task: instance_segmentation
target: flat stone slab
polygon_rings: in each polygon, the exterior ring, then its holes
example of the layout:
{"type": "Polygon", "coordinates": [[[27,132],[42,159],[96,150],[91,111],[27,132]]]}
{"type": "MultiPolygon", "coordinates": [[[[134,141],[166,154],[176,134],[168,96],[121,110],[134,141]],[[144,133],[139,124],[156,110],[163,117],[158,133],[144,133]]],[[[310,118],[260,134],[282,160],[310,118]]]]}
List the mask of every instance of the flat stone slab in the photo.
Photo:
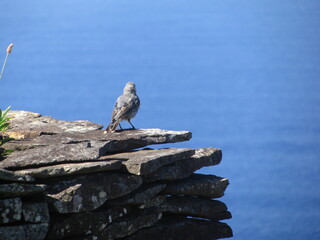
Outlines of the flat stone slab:
{"type": "Polygon", "coordinates": [[[149,175],[143,176],[145,182],[151,182],[163,180],[171,180],[169,181],[185,178],[193,174],[197,170],[203,167],[216,165],[220,163],[222,158],[222,154],[221,149],[215,148],[201,148],[195,150],[195,154],[189,158],[185,158],[175,162],[169,165],[164,166],[156,171],[149,175]]]}
{"type": "Polygon", "coordinates": [[[127,195],[120,198],[114,199],[107,202],[107,204],[112,205],[124,205],[131,204],[138,205],[145,204],[158,194],[161,190],[162,190],[167,186],[164,184],[149,184],[145,186],[144,185],[131,193],[127,195]]]}
{"type": "Polygon", "coordinates": [[[226,189],[229,184],[229,180],[225,178],[218,177],[213,175],[193,174],[193,175],[185,179],[167,183],[167,187],[162,191],[162,194],[171,195],[175,195],[180,196],[178,195],[191,196],[199,196],[211,198],[218,198],[223,196],[226,189]]]}
{"type": "Polygon", "coordinates": [[[231,218],[231,214],[227,210],[227,206],[222,202],[215,200],[204,199],[200,198],[186,197],[171,197],[166,199],[168,200],[162,204],[160,208],[165,212],[168,213],[181,215],[194,217],[198,217],[213,220],[218,220],[227,219],[231,218]]]}
{"type": "Polygon", "coordinates": [[[53,165],[70,162],[79,162],[95,160],[108,153],[121,152],[127,151],[153,144],[170,143],[180,141],[185,141],[191,139],[191,133],[186,131],[169,131],[157,129],[143,129],[139,130],[131,130],[120,132],[104,134],[103,130],[89,131],[84,133],[80,132],[67,132],[51,135],[42,135],[33,139],[15,140],[9,142],[3,145],[4,148],[14,150],[12,154],[8,155],[4,160],[0,162],[0,168],[11,169],[20,169],[53,165]]]}
{"type": "Polygon", "coordinates": [[[93,212],[86,212],[74,214],[69,214],[66,218],[54,220],[53,225],[49,231],[46,239],[53,240],[64,239],[109,239],[111,240],[120,238],[131,234],[142,228],[151,226],[157,222],[162,216],[161,211],[157,208],[152,208],[141,210],[135,210],[124,208],[119,208],[117,209],[112,209],[93,212]],[[89,236],[96,236],[92,238],[89,236]]]}
{"type": "Polygon", "coordinates": [[[116,154],[104,156],[99,159],[102,160],[121,160],[124,168],[129,173],[137,175],[147,175],[152,173],[162,166],[187,158],[191,157],[195,152],[195,150],[187,148],[185,149],[170,148],[172,149],[161,149],[143,150],[116,154]]]}
{"type": "Polygon", "coordinates": [[[159,209],[155,208],[150,208],[143,210],[137,211],[137,213],[127,217],[121,218],[117,220],[105,228],[101,235],[100,234],[101,239],[107,240],[111,240],[124,237],[132,234],[140,229],[152,226],[153,225],[162,218],[162,213],[159,209]]]}
{"type": "Polygon", "coordinates": [[[151,227],[142,229],[131,235],[122,240],[139,240],[143,239],[162,240],[166,239],[183,240],[208,240],[224,238],[228,238],[233,236],[232,230],[227,224],[215,221],[214,222],[197,219],[177,218],[172,217],[161,220],[156,224],[151,227]]]}
{"type": "MultiPolygon", "coordinates": [[[[41,114],[27,111],[19,111],[10,111],[8,116],[14,117],[11,121],[11,127],[8,132],[10,136],[16,139],[28,139],[43,135],[51,135],[61,133],[85,133],[91,131],[99,130],[103,128],[102,125],[83,120],[73,121],[67,121],[57,120],[49,116],[42,116],[41,114]]],[[[133,130],[119,130],[113,133],[104,134],[106,139],[113,139],[121,142],[124,138],[128,139],[139,146],[142,144],[144,145],[157,144],[168,142],[177,142],[189,140],[191,137],[191,133],[187,131],[172,131],[156,129],[143,129],[133,130]],[[147,139],[142,139],[141,135],[153,136],[147,139]]],[[[119,144],[115,141],[115,148],[119,144]]]]}
{"type": "Polygon", "coordinates": [[[106,135],[107,139],[113,140],[113,145],[108,152],[120,152],[132,150],[137,148],[141,148],[150,145],[157,144],[174,143],[178,142],[187,141],[191,139],[192,133],[188,131],[176,131],[157,129],[137,129],[133,130],[129,130],[117,131],[113,133],[107,133],[106,135]]]}
{"type": "Polygon", "coordinates": [[[78,239],[83,239],[81,237],[89,234],[93,234],[97,235],[101,233],[104,229],[114,221],[119,218],[131,213],[131,209],[127,207],[114,207],[109,209],[100,209],[94,212],[86,212],[71,214],[66,215],[68,216],[54,218],[47,236],[47,239],[52,240],[71,238],[78,239]]]}
{"type": "Polygon", "coordinates": [[[37,147],[59,144],[67,144],[85,142],[91,143],[92,142],[100,142],[104,143],[103,148],[105,153],[122,152],[144,147],[148,145],[159,144],[172,143],[191,140],[192,135],[190,131],[175,131],[156,129],[136,129],[134,130],[124,130],[120,132],[109,133],[105,133],[105,131],[99,130],[92,130],[85,132],[63,132],[55,134],[48,134],[37,136],[34,138],[18,139],[10,141],[1,146],[8,149],[19,151],[37,147]]]}
{"type": "Polygon", "coordinates": [[[1,226],[0,229],[0,233],[1,239],[20,240],[41,240],[45,239],[48,229],[48,224],[46,223],[42,223],[40,224],[23,224],[15,226],[1,226]]]}
{"type": "Polygon", "coordinates": [[[27,175],[32,176],[36,178],[48,178],[69,175],[80,174],[94,172],[108,171],[117,170],[121,168],[123,162],[116,160],[112,160],[108,161],[93,161],[81,163],[60,164],[52,166],[42,167],[23,170],[15,171],[17,173],[21,175],[27,175]]]}
{"type": "Polygon", "coordinates": [[[9,182],[33,182],[35,179],[33,177],[26,175],[20,175],[12,171],[7,170],[3,169],[0,169],[0,181],[9,182]]]}
{"type": "Polygon", "coordinates": [[[103,143],[97,143],[93,145],[87,142],[79,142],[81,143],[59,144],[46,146],[33,148],[22,151],[16,151],[9,155],[2,161],[0,163],[0,168],[17,169],[46,166],[51,165],[69,162],[90,161],[99,158],[100,154],[100,148],[103,147],[103,143]]]}
{"type": "Polygon", "coordinates": [[[139,208],[142,209],[153,207],[157,207],[161,205],[166,201],[167,197],[165,196],[155,196],[155,197],[147,201],[146,203],[139,205],[139,208]]]}
{"type": "MultiPolygon", "coordinates": [[[[9,199],[4,199],[0,200],[0,207],[1,211],[0,220],[0,224],[4,224],[16,222],[21,220],[22,216],[22,203],[20,198],[7,198],[9,199]]],[[[1,233],[0,236],[2,236],[1,233]]]]}
{"type": "Polygon", "coordinates": [[[98,208],[104,204],[108,199],[112,199],[124,196],[141,186],[142,182],[141,177],[123,173],[110,173],[106,172],[104,173],[89,174],[82,176],[76,177],[70,180],[63,180],[51,185],[48,185],[46,192],[49,202],[56,211],[60,213],[73,213],[85,211],[91,211],[98,208]]]}
{"type": "Polygon", "coordinates": [[[86,132],[92,130],[97,130],[102,129],[102,125],[83,120],[77,121],[63,121],[54,119],[48,116],[43,116],[40,114],[27,111],[10,111],[8,116],[14,118],[9,121],[11,122],[10,129],[8,132],[9,136],[18,139],[34,138],[34,137],[46,134],[51,134],[49,135],[65,132],[86,132]]]}
{"type": "Polygon", "coordinates": [[[0,184],[0,198],[7,198],[11,197],[24,196],[32,194],[40,193],[45,191],[46,187],[45,185],[41,184],[34,184],[16,183],[10,183],[6,184],[0,184]]]}

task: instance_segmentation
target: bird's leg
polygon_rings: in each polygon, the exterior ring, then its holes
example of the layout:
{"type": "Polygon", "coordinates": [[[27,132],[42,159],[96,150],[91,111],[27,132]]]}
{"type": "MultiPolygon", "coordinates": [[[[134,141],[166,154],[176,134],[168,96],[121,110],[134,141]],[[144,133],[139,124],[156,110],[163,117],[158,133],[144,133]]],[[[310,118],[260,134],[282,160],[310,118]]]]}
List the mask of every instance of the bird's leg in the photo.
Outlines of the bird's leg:
{"type": "Polygon", "coordinates": [[[128,119],[128,121],[132,127],[132,129],[136,129],[135,128],[131,122],[130,123],[130,119],[128,119]]]}
{"type": "Polygon", "coordinates": [[[119,122],[119,126],[122,131],[123,129],[120,123],[119,122]]]}

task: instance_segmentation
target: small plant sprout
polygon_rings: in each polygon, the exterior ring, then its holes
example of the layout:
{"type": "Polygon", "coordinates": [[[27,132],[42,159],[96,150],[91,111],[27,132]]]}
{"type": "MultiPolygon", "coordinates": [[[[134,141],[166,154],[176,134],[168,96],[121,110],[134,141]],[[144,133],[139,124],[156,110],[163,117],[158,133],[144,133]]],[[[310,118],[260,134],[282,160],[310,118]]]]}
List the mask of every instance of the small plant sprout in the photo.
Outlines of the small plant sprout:
{"type": "Polygon", "coordinates": [[[2,111],[0,108],[0,134],[1,134],[5,133],[8,129],[10,124],[9,121],[13,117],[9,117],[7,116],[11,108],[12,107],[8,107],[5,111],[2,111]]]}
{"type": "Polygon", "coordinates": [[[4,111],[3,112],[0,108],[0,159],[4,156],[14,151],[10,150],[9,150],[1,148],[1,145],[13,139],[6,134],[6,133],[10,126],[10,124],[9,120],[13,118],[9,116],[7,116],[9,111],[10,111],[10,107],[9,107],[4,111]]]}
{"type": "Polygon", "coordinates": [[[6,64],[9,54],[12,52],[13,44],[12,42],[7,48],[6,52],[6,56],[4,61],[0,75],[0,80],[1,80],[6,64]]]}

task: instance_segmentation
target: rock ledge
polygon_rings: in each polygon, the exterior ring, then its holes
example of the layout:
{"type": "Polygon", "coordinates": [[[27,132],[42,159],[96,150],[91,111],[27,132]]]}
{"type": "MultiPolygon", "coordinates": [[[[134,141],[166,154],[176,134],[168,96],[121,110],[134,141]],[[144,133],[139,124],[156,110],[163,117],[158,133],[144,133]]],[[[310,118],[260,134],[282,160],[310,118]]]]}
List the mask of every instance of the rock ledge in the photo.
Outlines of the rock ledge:
{"type": "Polygon", "coordinates": [[[13,153],[0,160],[0,233],[1,239],[74,239],[147,239],[214,239],[232,237],[232,230],[226,223],[219,222],[232,216],[224,203],[213,198],[222,198],[229,183],[228,179],[212,175],[195,174],[195,171],[203,167],[220,164],[222,157],[221,149],[215,148],[205,148],[195,149],[185,148],[139,149],[150,145],[172,143],[191,140],[192,132],[151,129],[126,130],[105,134],[101,125],[86,121],[63,121],[39,114],[26,111],[12,111],[11,128],[8,135],[15,139],[3,145],[4,149],[13,149],[13,153]]]}

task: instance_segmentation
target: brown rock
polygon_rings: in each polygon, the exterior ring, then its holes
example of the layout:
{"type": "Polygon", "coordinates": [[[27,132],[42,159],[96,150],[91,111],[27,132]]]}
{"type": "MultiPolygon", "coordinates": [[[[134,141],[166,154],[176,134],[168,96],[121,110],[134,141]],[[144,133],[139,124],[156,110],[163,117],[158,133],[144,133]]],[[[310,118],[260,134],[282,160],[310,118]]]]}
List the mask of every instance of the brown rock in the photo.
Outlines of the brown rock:
{"type": "Polygon", "coordinates": [[[192,157],[183,159],[180,161],[175,162],[171,164],[158,169],[158,170],[149,175],[143,177],[145,181],[150,182],[162,180],[175,180],[185,178],[193,174],[197,170],[203,167],[216,165],[220,163],[222,158],[222,153],[220,149],[214,148],[201,148],[195,150],[195,154],[192,157]]]}
{"type": "Polygon", "coordinates": [[[146,150],[148,149],[138,151],[122,153],[109,155],[101,157],[100,160],[121,160],[125,170],[132,174],[139,175],[146,175],[151,173],[155,171],[159,168],[163,166],[177,161],[186,158],[190,157],[196,152],[192,149],[179,149],[174,148],[170,149],[160,149],[146,150]]]}
{"type": "Polygon", "coordinates": [[[211,198],[218,198],[223,196],[226,189],[229,184],[228,179],[219,177],[212,175],[194,174],[188,178],[181,180],[168,183],[166,188],[162,192],[163,194],[172,195],[198,196],[206,197],[211,198]]]}
{"type": "Polygon", "coordinates": [[[86,211],[91,211],[103,205],[107,199],[114,199],[126,195],[139,187],[142,183],[141,177],[122,173],[109,173],[99,173],[76,177],[70,180],[64,180],[52,185],[49,185],[47,191],[46,191],[49,201],[56,211],[60,213],[72,213],[86,211]]]}

